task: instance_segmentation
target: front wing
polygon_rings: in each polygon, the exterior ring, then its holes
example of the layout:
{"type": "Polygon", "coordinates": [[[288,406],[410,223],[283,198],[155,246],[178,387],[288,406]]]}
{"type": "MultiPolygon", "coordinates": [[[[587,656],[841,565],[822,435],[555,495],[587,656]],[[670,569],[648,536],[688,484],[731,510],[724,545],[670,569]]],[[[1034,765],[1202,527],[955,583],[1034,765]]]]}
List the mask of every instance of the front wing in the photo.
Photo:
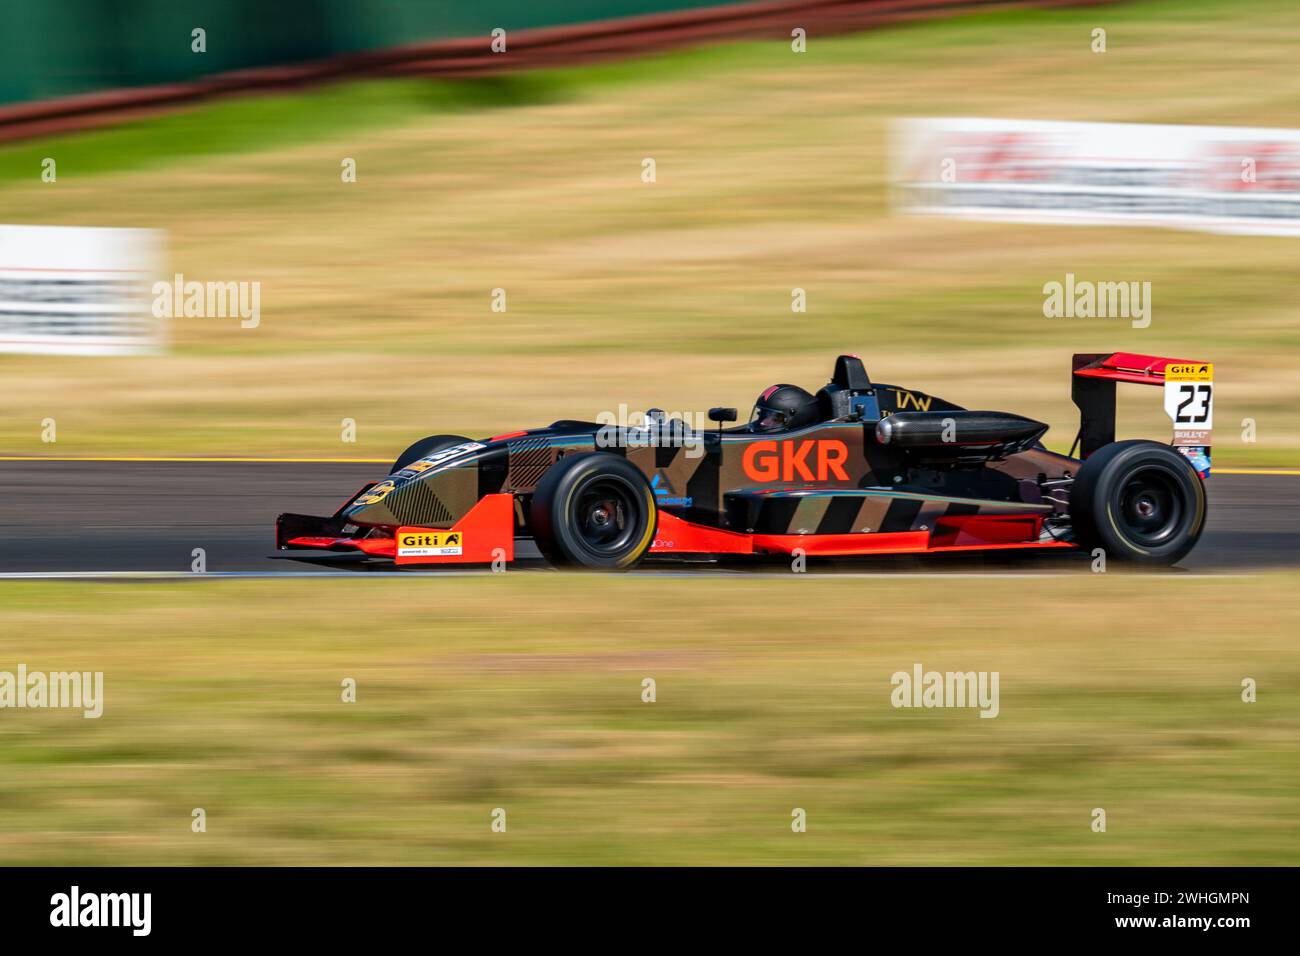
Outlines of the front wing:
{"type": "Polygon", "coordinates": [[[284,513],[277,519],[277,548],[281,556],[310,560],[328,560],[332,558],[387,559],[398,565],[433,564],[482,564],[514,561],[514,497],[509,494],[493,494],[485,496],[449,529],[418,527],[379,528],[353,525],[337,515],[329,518],[284,513]]]}

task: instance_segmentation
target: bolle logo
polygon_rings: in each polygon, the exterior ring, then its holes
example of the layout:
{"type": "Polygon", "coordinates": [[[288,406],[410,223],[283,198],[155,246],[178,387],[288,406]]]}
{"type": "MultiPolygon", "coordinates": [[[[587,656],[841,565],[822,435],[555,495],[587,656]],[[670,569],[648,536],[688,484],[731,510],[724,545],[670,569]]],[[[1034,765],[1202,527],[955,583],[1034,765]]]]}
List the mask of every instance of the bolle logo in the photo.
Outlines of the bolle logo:
{"type": "Polygon", "coordinates": [[[748,479],[760,482],[825,481],[833,478],[843,481],[849,481],[844,465],[848,458],[847,446],[843,441],[818,439],[795,442],[759,441],[748,446],[743,457],[743,470],[748,479]]]}

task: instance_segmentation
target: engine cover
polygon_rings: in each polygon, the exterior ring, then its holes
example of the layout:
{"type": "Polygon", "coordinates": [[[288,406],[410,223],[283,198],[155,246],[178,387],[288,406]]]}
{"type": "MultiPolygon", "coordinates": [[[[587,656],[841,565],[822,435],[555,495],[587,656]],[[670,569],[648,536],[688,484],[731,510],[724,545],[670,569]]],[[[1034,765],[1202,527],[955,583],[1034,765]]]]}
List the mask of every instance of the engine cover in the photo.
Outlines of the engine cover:
{"type": "Polygon", "coordinates": [[[977,463],[1021,452],[1034,445],[1048,429],[1047,424],[1003,411],[956,411],[901,412],[880,419],[875,432],[877,442],[902,452],[913,462],[932,464],[977,463]]]}

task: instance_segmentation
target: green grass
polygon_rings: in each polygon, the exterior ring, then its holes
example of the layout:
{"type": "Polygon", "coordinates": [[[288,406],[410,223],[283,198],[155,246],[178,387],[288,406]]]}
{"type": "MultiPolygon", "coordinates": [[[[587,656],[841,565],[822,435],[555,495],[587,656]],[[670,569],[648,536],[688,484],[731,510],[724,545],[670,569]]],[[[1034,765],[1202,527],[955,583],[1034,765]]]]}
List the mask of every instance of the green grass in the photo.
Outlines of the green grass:
{"type": "MultiPolygon", "coordinates": [[[[304,92],[255,94],[199,104],[154,118],[128,122],[110,128],[0,146],[0,188],[29,179],[55,145],[67,169],[80,177],[153,168],[191,159],[264,150],[331,138],[343,130],[355,133],[462,111],[539,105],[602,95],[621,88],[676,83],[684,74],[705,79],[764,71],[785,72],[792,67],[785,44],[740,42],[674,50],[643,57],[597,64],[468,78],[368,80],[330,84],[304,92]]],[[[920,47],[931,55],[970,52],[980,59],[990,46],[1004,45],[1008,32],[1037,36],[1045,29],[1081,29],[1103,23],[1109,29],[1139,27],[1170,17],[1211,27],[1221,22],[1227,6],[1222,0],[1149,0],[1143,3],[1122,3],[1098,9],[1012,10],[961,14],[936,23],[902,24],[852,38],[814,36],[816,65],[860,66],[865,42],[876,64],[913,65],[920,47]]],[[[1266,15],[1290,12],[1287,0],[1252,0],[1250,6],[1266,15]]]]}
{"type": "Polygon", "coordinates": [[[1239,579],[1090,575],[1069,579],[662,578],[515,574],[467,579],[204,582],[126,586],[8,582],[0,590],[8,635],[0,668],[103,670],[105,716],[29,710],[0,713],[0,864],[995,864],[1296,865],[1300,851],[1294,820],[1300,807],[1300,659],[1294,649],[1295,575],[1239,579]],[[936,670],[998,670],[1002,712],[990,721],[969,710],[896,710],[890,704],[890,675],[917,662],[936,670]],[[1258,703],[1239,700],[1243,677],[1258,681],[1258,703]],[[1107,810],[1107,833],[1090,831],[1092,808],[1107,810]],[[357,703],[340,701],[341,680],[358,681],[357,703]],[[193,808],[207,811],[207,833],[189,831],[193,808]],[[793,808],[807,811],[808,832],[790,832],[793,808]],[[491,812],[506,809],[507,833],[490,832],[491,812]],[[645,677],[657,681],[657,702],[640,701],[645,677]]]}
{"type": "Polygon", "coordinates": [[[55,151],[61,176],[82,177],[167,167],[195,159],[277,149],[330,138],[345,130],[354,135],[447,113],[543,103],[563,94],[563,86],[538,75],[507,75],[468,79],[406,79],[361,81],[331,85],[303,93],[251,95],[201,104],[145,120],[132,121],[109,128],[69,134],[0,147],[0,186],[21,183],[40,171],[43,158],[55,151]]]}

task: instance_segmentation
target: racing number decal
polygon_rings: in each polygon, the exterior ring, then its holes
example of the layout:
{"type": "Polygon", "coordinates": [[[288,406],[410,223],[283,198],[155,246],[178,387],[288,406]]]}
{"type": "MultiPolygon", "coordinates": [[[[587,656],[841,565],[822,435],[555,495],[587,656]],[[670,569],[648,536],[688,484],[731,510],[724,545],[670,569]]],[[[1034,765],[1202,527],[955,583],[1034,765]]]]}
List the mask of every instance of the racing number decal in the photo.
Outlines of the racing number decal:
{"type": "Polygon", "coordinates": [[[375,485],[356,498],[352,505],[358,506],[373,505],[381,501],[395,489],[395,483],[390,479],[375,485]]]}
{"type": "Polygon", "coordinates": [[[1213,366],[1207,363],[1170,363],[1165,369],[1164,406],[1173,423],[1173,447],[1186,457],[1202,478],[1208,477],[1211,469],[1210,452],[1212,444],[1213,366]]]}
{"type": "Polygon", "coordinates": [[[1212,414],[1213,396],[1213,365],[1206,363],[1180,363],[1167,366],[1165,376],[1164,408],[1173,422],[1176,431],[1182,429],[1211,430],[1213,426],[1212,414]]]}
{"type": "Polygon", "coordinates": [[[745,450],[742,461],[744,473],[748,479],[759,482],[825,481],[833,478],[843,481],[849,481],[844,465],[848,458],[848,450],[844,441],[818,439],[795,442],[759,441],[750,444],[745,450]]]}
{"type": "Polygon", "coordinates": [[[1178,385],[1178,394],[1186,397],[1178,404],[1174,417],[1175,424],[1209,424],[1212,399],[1212,384],[1197,385],[1184,384],[1178,385]],[[1193,402],[1198,402],[1195,408],[1189,409],[1193,402]]]}

